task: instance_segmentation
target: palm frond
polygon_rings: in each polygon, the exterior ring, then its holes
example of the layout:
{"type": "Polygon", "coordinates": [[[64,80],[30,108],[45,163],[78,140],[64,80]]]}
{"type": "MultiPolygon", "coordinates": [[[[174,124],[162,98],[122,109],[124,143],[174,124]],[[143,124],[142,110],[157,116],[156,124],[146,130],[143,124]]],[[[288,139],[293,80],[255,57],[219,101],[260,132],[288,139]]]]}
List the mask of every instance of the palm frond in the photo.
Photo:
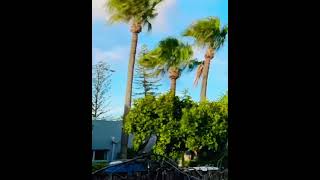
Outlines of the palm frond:
{"type": "Polygon", "coordinates": [[[184,71],[182,70],[187,69],[190,71],[196,67],[200,63],[193,59],[193,51],[191,46],[182,42],[177,39],[172,37],[168,37],[168,38],[161,40],[156,48],[148,53],[138,60],[141,65],[149,69],[154,69],[154,74],[159,76],[169,72],[169,69],[175,68],[181,71],[178,72],[184,71]]]}
{"type": "Polygon", "coordinates": [[[198,46],[205,47],[211,47],[217,50],[222,46],[225,41],[228,32],[228,28],[229,27],[225,26],[221,28],[221,24],[219,18],[215,17],[209,17],[207,18],[198,20],[192,24],[184,31],[182,35],[194,38],[195,42],[198,46]]]}
{"type": "Polygon", "coordinates": [[[204,65],[204,61],[200,64],[199,64],[197,69],[194,82],[194,86],[197,86],[198,84],[199,79],[202,77],[204,65]]]}
{"type": "Polygon", "coordinates": [[[147,20],[145,20],[143,25],[146,26],[147,26],[147,32],[150,32],[152,29],[152,24],[147,20]]]}
{"type": "Polygon", "coordinates": [[[188,63],[186,68],[187,68],[189,72],[193,70],[198,67],[198,66],[202,64],[202,62],[198,61],[196,60],[198,59],[194,59],[192,60],[188,63]]]}
{"type": "Polygon", "coordinates": [[[150,77],[160,77],[165,75],[166,71],[164,68],[158,68],[154,70],[150,75],[150,77]]]}
{"type": "Polygon", "coordinates": [[[106,10],[110,15],[108,19],[109,24],[110,23],[116,23],[121,22],[128,23],[133,22],[141,24],[146,26],[148,31],[151,31],[152,27],[150,21],[155,18],[158,14],[156,11],[156,6],[162,2],[164,0],[107,0],[104,6],[106,10]]]}

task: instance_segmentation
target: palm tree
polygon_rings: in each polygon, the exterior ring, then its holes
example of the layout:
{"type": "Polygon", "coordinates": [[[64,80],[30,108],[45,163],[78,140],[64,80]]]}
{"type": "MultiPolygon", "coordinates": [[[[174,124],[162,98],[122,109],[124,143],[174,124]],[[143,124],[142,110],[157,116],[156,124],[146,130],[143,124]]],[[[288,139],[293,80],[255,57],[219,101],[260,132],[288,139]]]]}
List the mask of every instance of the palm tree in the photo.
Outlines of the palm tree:
{"type": "Polygon", "coordinates": [[[215,52],[219,50],[225,42],[228,31],[227,25],[220,28],[220,22],[219,18],[215,17],[210,17],[203,19],[199,20],[195,23],[188,27],[183,34],[183,36],[189,36],[195,38],[196,44],[202,47],[206,47],[207,49],[205,55],[205,59],[202,65],[198,66],[198,69],[196,75],[195,82],[195,86],[202,75],[202,82],[200,98],[201,101],[205,100],[206,98],[207,83],[209,71],[210,63],[211,59],[213,59],[215,52]]]}
{"type": "MultiPolygon", "coordinates": [[[[123,123],[125,123],[125,118],[129,111],[131,106],[132,87],[133,75],[135,60],[136,51],[138,39],[138,35],[141,31],[143,26],[147,26],[148,31],[150,31],[152,27],[150,21],[156,17],[157,15],[155,8],[162,0],[107,0],[106,4],[106,9],[110,15],[109,19],[108,19],[110,23],[122,22],[127,23],[131,25],[131,29],[130,30],[132,34],[130,55],[128,67],[128,73],[126,90],[124,112],[123,119],[123,123]]],[[[128,136],[122,129],[121,142],[121,158],[125,159],[127,156],[127,152],[128,136]]]]}
{"type": "Polygon", "coordinates": [[[195,68],[198,64],[198,62],[192,59],[193,55],[192,47],[189,45],[181,42],[175,38],[170,37],[161,41],[157,47],[139,59],[139,63],[144,67],[152,70],[152,74],[155,76],[163,75],[167,73],[171,81],[170,90],[175,96],[176,86],[176,81],[180,76],[182,71],[186,69],[191,70],[195,68]]]}

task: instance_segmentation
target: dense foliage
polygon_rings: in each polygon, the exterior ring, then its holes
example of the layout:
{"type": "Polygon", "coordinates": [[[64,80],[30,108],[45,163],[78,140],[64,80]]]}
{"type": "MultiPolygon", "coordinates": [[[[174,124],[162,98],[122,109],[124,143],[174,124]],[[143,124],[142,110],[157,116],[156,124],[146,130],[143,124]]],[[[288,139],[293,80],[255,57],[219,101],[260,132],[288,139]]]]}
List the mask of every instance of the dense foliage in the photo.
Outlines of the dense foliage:
{"type": "Polygon", "coordinates": [[[144,98],[137,99],[134,103],[133,107],[129,113],[126,120],[125,129],[128,133],[132,133],[134,137],[133,143],[134,149],[138,149],[151,134],[156,134],[158,138],[157,142],[153,150],[154,153],[167,156],[171,158],[177,159],[181,157],[181,154],[188,150],[197,151],[195,152],[205,149],[215,152],[221,148],[227,139],[228,101],[228,97],[225,96],[216,102],[212,102],[206,101],[199,103],[192,101],[188,95],[180,98],[168,93],[157,97],[149,95],[144,98]]]}
{"type": "Polygon", "coordinates": [[[90,171],[94,172],[103,168],[107,166],[109,164],[107,162],[103,161],[101,162],[96,162],[92,163],[92,170],[90,171]]]}
{"type": "Polygon", "coordinates": [[[128,133],[133,133],[134,137],[133,143],[134,149],[138,149],[140,145],[144,143],[145,140],[153,134],[156,134],[158,138],[157,143],[154,149],[154,152],[161,155],[168,155],[171,157],[178,157],[179,152],[185,151],[184,143],[183,145],[180,133],[180,120],[182,116],[182,109],[184,108],[191,107],[193,102],[189,99],[180,100],[178,97],[176,97],[169,93],[170,94],[162,95],[158,97],[149,95],[144,98],[139,99],[135,101],[133,107],[127,117],[126,121],[125,128],[128,133]]]}
{"type": "Polygon", "coordinates": [[[208,148],[208,150],[218,150],[218,146],[224,142],[227,137],[227,131],[228,109],[228,105],[227,96],[224,96],[222,99],[216,102],[210,102],[208,101],[200,102],[200,104],[195,104],[192,108],[183,110],[183,115],[181,121],[181,129],[182,133],[185,137],[186,147],[191,150],[196,151],[200,150],[204,147],[208,148]]]}

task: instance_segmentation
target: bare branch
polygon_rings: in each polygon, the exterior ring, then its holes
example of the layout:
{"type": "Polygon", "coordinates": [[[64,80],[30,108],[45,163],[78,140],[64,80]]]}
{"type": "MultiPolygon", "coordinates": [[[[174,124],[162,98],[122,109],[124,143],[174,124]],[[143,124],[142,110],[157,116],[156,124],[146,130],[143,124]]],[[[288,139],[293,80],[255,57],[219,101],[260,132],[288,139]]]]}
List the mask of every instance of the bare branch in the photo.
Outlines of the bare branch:
{"type": "Polygon", "coordinates": [[[95,65],[93,66],[92,71],[93,78],[92,83],[92,116],[98,118],[108,112],[108,107],[110,104],[110,95],[109,95],[111,88],[111,76],[114,71],[110,69],[110,67],[106,62],[100,61],[95,65]]]}

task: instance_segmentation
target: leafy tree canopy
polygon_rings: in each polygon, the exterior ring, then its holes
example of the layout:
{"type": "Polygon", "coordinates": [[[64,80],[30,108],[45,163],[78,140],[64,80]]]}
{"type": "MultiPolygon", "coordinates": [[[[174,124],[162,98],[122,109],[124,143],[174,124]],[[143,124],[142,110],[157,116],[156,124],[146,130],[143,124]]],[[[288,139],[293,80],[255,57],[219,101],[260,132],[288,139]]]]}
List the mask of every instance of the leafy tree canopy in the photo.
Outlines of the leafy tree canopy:
{"type": "Polygon", "coordinates": [[[180,98],[168,93],[157,97],[150,95],[143,98],[137,99],[134,103],[133,107],[126,118],[125,129],[127,133],[132,133],[134,137],[133,141],[134,149],[138,149],[140,145],[144,143],[152,134],[156,134],[158,138],[157,142],[153,150],[154,153],[167,156],[175,159],[179,158],[182,153],[188,150],[198,151],[204,148],[214,150],[212,151],[218,150],[227,139],[228,101],[227,95],[223,96],[219,101],[215,102],[205,101],[200,103],[192,101],[191,97],[186,95],[180,98]]]}
{"type": "Polygon", "coordinates": [[[228,110],[228,101],[227,96],[223,96],[220,100],[216,102],[204,101],[199,104],[195,104],[192,108],[183,110],[183,115],[181,121],[181,131],[185,138],[186,147],[191,150],[198,151],[204,148],[215,151],[220,147],[218,146],[226,142],[227,137],[227,132],[228,110]]]}

